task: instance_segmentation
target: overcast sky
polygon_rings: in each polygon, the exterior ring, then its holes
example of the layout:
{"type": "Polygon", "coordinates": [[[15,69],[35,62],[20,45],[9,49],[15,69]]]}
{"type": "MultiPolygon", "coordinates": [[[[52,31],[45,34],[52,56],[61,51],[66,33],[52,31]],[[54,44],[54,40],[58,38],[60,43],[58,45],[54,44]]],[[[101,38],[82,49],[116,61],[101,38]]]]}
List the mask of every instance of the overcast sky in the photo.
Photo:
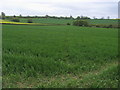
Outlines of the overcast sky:
{"type": "Polygon", "coordinates": [[[70,15],[74,16],[74,17],[83,15],[84,16],[94,17],[94,16],[99,18],[101,17],[105,17],[110,16],[112,18],[118,18],[118,1],[120,0],[1,0],[0,9],[3,13],[4,11],[6,15],[21,15],[19,14],[26,15],[33,15],[42,16],[48,14],[46,15],[55,16],[70,16],[70,15]]]}

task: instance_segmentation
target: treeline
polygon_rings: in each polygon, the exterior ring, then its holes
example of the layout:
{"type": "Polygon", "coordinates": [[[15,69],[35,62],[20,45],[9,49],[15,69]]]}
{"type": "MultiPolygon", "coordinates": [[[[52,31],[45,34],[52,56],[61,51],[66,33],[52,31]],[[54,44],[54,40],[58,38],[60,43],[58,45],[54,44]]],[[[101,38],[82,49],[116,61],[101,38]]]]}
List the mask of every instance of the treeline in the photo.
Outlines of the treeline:
{"type": "Polygon", "coordinates": [[[67,17],[59,16],[61,17],[53,16],[46,15],[44,16],[22,16],[21,14],[18,16],[15,15],[11,16],[6,16],[4,12],[2,12],[0,18],[1,19],[7,19],[20,18],[48,18],[61,19],[92,19],[90,17],[84,16],[79,16],[76,18],[74,18],[71,14],[69,17],[65,16],[67,17]]]}
{"type": "MultiPolygon", "coordinates": [[[[1,12],[0,19],[7,19],[20,18],[48,18],[61,19],[68,19],[79,20],[92,19],[90,17],[86,16],[77,16],[76,18],[71,15],[68,17],[69,16],[62,17],[64,16],[57,17],[59,16],[51,16],[47,15],[43,16],[22,16],[21,14],[17,16],[16,15],[10,16],[6,16],[4,12],[1,12]]],[[[96,18],[94,15],[93,19],[105,19],[104,17],[98,18],[96,18]]],[[[110,17],[109,15],[106,19],[110,19],[110,17]]]]}
{"type": "MultiPolygon", "coordinates": [[[[74,18],[75,17],[69,16],[69,17],[66,16],[66,17],[60,16],[60,17],[57,17],[57,16],[49,16],[49,15],[46,15],[46,16],[16,16],[14,15],[14,16],[5,16],[5,18],[2,18],[2,19],[5,19],[6,18],[6,19],[11,19],[11,18],[53,18],[53,19],[73,19],[74,20],[74,19],[92,19],[86,16],[81,16],[82,17],[78,16],[77,18],[74,18]],[[80,17],[80,18],[79,17],[80,17]]],[[[1,18],[1,17],[0,17],[1,18]]]]}
{"type": "Polygon", "coordinates": [[[72,16],[67,17],[66,15],[66,17],[60,16],[61,17],[53,16],[46,15],[44,16],[20,16],[22,17],[18,16],[16,17],[23,18],[48,18],[61,19],[92,19],[90,17],[84,16],[79,16],[76,18],[75,18],[72,16]]]}
{"type": "MultiPolygon", "coordinates": [[[[0,16],[0,19],[4,19],[2,20],[6,19],[14,22],[20,22],[20,19],[18,18],[25,18],[21,16],[23,15],[17,16],[13,15],[15,16],[6,16],[4,12],[2,12],[0,16]]],[[[27,22],[28,23],[33,23],[32,19],[30,19],[30,16],[27,22]]]]}

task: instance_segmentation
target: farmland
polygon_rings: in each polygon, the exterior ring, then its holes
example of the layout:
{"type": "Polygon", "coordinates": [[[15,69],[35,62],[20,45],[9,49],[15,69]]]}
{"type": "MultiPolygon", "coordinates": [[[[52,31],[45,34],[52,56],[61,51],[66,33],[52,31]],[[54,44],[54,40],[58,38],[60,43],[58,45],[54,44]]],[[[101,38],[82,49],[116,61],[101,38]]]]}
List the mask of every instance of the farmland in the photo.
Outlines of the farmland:
{"type": "MultiPolygon", "coordinates": [[[[46,18],[47,19],[43,18],[30,18],[34,21],[32,22],[39,23],[47,23],[52,24],[50,23],[55,24],[62,24],[71,23],[71,25],[74,20],[72,19],[60,19],[46,18]]],[[[104,20],[100,19],[94,19],[90,20],[92,19],[88,20],[90,19],[86,20],[91,24],[114,24],[114,25],[118,23],[118,20],[113,19],[107,20],[109,19],[102,19],[104,20]]],[[[26,18],[21,18],[20,21],[24,23],[27,22],[28,19],[26,18]]]]}
{"type": "MultiPolygon", "coordinates": [[[[57,87],[64,88],[68,87],[75,88],[102,88],[109,87],[113,88],[117,87],[118,81],[117,67],[118,49],[118,30],[113,28],[98,28],[88,27],[66,26],[39,26],[17,25],[3,25],[3,68],[3,87],[16,88],[24,87],[23,88],[27,87],[42,88],[42,87],[46,88],[53,88],[57,87]]],[[[64,22],[65,23],[69,21],[62,21],[59,23],[64,22]]],[[[41,23],[45,21],[39,20],[41,23]]],[[[49,20],[48,23],[49,23],[53,22],[49,20]]],[[[94,24],[98,21],[93,21],[94,24]]],[[[22,22],[26,22],[23,19],[22,22]]],[[[37,21],[36,19],[36,23],[38,23],[37,21]]]]}
{"type": "MultiPolygon", "coordinates": [[[[61,19],[47,18],[19,18],[20,20],[20,22],[25,23],[26,23],[28,19],[32,19],[34,23],[41,23],[54,24],[65,24],[69,23],[72,24],[74,20],[72,19],[61,19]]],[[[92,19],[87,19],[87,21],[91,24],[99,24],[104,25],[102,24],[109,25],[109,24],[116,25],[118,22],[118,20],[114,19],[94,19],[90,20],[92,19]]],[[[10,20],[10,19],[9,18],[9,20],[10,20]]]]}

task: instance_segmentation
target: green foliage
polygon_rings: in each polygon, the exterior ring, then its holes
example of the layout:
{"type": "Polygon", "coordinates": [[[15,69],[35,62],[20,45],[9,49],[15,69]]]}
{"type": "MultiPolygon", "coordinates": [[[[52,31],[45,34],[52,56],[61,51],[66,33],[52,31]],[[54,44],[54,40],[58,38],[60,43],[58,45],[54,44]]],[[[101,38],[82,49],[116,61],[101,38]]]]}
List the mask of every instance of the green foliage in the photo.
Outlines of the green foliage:
{"type": "Polygon", "coordinates": [[[79,16],[75,19],[79,20],[80,18],[80,16],[79,16]]]}
{"type": "Polygon", "coordinates": [[[76,26],[88,26],[88,22],[83,20],[77,20],[73,22],[73,25],[76,26]]]}
{"type": "Polygon", "coordinates": [[[13,17],[16,18],[18,16],[14,15],[13,17]]]}
{"type": "Polygon", "coordinates": [[[20,22],[19,18],[12,18],[11,22],[12,21],[17,22],[20,22]]]}
{"type": "Polygon", "coordinates": [[[19,17],[22,18],[22,15],[20,13],[19,17]]]}
{"type": "Polygon", "coordinates": [[[70,14],[70,19],[75,19],[71,16],[70,14]]]}
{"type": "Polygon", "coordinates": [[[46,15],[45,18],[49,18],[49,15],[46,15]]]}
{"type": "Polygon", "coordinates": [[[85,16],[81,16],[80,19],[91,19],[89,17],[85,16]]]}
{"type": "Polygon", "coordinates": [[[6,17],[4,12],[1,12],[1,18],[3,19],[7,18],[6,17]]]}
{"type": "Polygon", "coordinates": [[[106,28],[118,28],[118,25],[110,25],[112,24],[108,25],[98,24],[93,24],[89,26],[93,27],[106,28]]]}
{"type": "Polygon", "coordinates": [[[112,28],[114,26],[112,25],[108,25],[108,28],[112,28]]]}
{"type": "Polygon", "coordinates": [[[67,23],[67,25],[72,25],[69,23],[67,23]]]}
{"type": "Polygon", "coordinates": [[[76,19],[78,20],[83,19],[91,19],[89,17],[85,16],[80,16],[82,17],[78,16],[77,17],[76,19]]]}
{"type": "Polygon", "coordinates": [[[33,23],[32,19],[28,19],[27,23],[33,23]]]}

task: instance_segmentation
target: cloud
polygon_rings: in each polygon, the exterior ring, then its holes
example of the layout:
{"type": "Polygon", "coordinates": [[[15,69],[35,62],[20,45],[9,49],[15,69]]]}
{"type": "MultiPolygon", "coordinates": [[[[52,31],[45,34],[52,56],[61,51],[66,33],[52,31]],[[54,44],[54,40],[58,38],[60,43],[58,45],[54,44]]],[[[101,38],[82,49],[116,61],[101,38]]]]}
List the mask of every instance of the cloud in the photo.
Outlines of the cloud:
{"type": "Polygon", "coordinates": [[[109,16],[113,18],[117,18],[118,14],[117,15],[118,0],[2,0],[1,3],[2,4],[0,8],[0,10],[6,13],[6,15],[15,15],[13,14],[18,15],[20,14],[25,15],[44,15],[49,14],[47,15],[52,15],[57,16],[55,15],[62,16],[68,16],[73,15],[74,17],[82,15],[93,17],[93,16],[100,17],[105,17],[109,16]]]}

